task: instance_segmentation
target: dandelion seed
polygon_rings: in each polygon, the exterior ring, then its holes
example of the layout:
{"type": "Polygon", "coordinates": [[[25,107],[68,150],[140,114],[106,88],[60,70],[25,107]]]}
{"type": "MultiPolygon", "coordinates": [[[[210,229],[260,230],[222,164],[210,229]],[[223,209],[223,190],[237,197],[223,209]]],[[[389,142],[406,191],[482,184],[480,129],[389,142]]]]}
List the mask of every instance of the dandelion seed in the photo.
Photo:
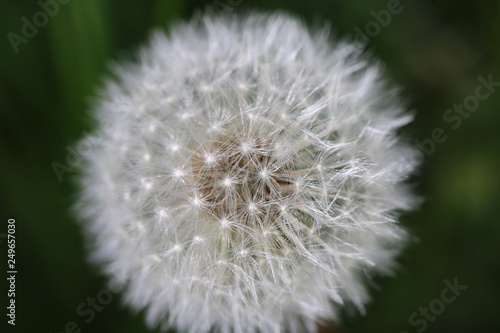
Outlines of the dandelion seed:
{"type": "Polygon", "coordinates": [[[205,162],[208,164],[213,164],[211,163],[215,162],[215,156],[211,154],[207,154],[205,157],[205,162]]]}
{"type": "Polygon", "coordinates": [[[220,223],[223,228],[227,227],[229,223],[229,221],[225,218],[224,218],[220,220],[220,223]]]}
{"type": "Polygon", "coordinates": [[[202,201],[198,198],[196,196],[193,200],[193,204],[197,207],[201,206],[202,205],[202,201]]]}
{"type": "Polygon", "coordinates": [[[164,209],[160,209],[158,212],[158,216],[161,218],[165,218],[167,215],[166,211],[164,209]]]}

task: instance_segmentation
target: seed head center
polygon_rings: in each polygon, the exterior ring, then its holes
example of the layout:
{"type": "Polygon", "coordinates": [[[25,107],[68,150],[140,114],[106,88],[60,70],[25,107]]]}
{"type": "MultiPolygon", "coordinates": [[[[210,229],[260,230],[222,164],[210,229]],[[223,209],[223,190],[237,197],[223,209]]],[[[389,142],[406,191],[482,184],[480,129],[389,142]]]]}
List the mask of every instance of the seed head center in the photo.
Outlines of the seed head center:
{"type": "Polygon", "coordinates": [[[281,208],[296,189],[290,174],[291,166],[283,161],[269,143],[262,140],[246,140],[236,137],[226,137],[201,148],[193,155],[192,162],[193,175],[196,191],[195,196],[204,202],[203,210],[218,220],[225,218],[248,224],[255,223],[261,223],[264,219],[272,221],[272,215],[282,212],[281,208]]]}

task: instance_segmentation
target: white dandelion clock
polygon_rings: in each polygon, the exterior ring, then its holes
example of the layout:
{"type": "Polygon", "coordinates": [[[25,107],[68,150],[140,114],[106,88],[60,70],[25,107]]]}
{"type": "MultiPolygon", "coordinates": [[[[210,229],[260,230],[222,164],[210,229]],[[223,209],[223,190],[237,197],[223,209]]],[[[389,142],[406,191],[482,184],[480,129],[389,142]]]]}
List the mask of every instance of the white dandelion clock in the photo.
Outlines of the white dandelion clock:
{"type": "Polygon", "coordinates": [[[138,61],[115,68],[116,78],[108,83],[95,110],[101,142],[86,153],[81,183],[84,189],[78,207],[92,241],[92,257],[102,264],[107,274],[123,286],[125,301],[137,310],[144,309],[149,325],[173,326],[184,332],[315,332],[317,323],[323,319],[335,319],[343,305],[352,303],[361,310],[368,299],[363,282],[374,273],[388,274],[406,234],[397,224],[398,213],[412,207],[416,200],[401,181],[415,168],[408,157],[415,151],[397,138],[396,130],[411,120],[394,90],[387,89],[377,66],[370,64],[355,45],[342,43],[332,47],[326,35],[310,33],[301,22],[282,14],[254,15],[243,18],[203,18],[174,28],[169,36],[157,32],[148,46],[142,49],[138,61]]]}

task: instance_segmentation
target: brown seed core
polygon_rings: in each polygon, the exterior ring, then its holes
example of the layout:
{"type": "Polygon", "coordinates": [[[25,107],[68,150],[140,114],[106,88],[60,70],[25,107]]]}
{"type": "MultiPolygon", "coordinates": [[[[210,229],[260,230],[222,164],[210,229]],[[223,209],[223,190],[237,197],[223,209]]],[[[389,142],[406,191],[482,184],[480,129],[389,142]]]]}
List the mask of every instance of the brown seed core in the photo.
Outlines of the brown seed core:
{"type": "Polygon", "coordinates": [[[203,207],[209,214],[218,219],[229,218],[247,224],[258,223],[264,219],[274,221],[273,215],[277,214],[288,197],[294,193],[295,187],[290,175],[290,165],[283,162],[276,158],[276,152],[262,140],[247,141],[245,138],[233,137],[216,140],[210,147],[201,147],[194,156],[192,160],[193,175],[197,191],[196,195],[203,203],[203,207]]]}

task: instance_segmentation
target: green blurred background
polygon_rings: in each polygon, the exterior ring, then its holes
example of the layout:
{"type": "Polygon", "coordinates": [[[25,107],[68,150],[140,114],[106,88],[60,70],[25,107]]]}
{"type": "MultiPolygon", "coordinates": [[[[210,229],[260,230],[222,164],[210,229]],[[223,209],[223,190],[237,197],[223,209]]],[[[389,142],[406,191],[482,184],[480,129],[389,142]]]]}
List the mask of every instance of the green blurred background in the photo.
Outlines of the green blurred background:
{"type": "MultiPolygon", "coordinates": [[[[7,218],[16,218],[17,310],[16,327],[9,326],[7,332],[65,332],[67,323],[73,321],[82,332],[153,332],[145,327],[142,314],[136,314],[121,305],[119,294],[115,294],[90,323],[84,321],[90,317],[77,314],[77,308],[106,287],[106,280],[93,265],[87,263],[81,231],[69,210],[76,197],[72,171],[65,172],[60,182],[53,169],[53,161],[67,165],[67,147],[93,128],[87,108],[111,61],[131,54],[146,41],[152,28],[167,28],[175,21],[189,19],[196,11],[208,7],[222,15],[226,12],[244,12],[251,9],[288,11],[304,19],[313,26],[329,20],[334,35],[340,38],[359,37],[359,30],[367,34],[366,49],[385,63],[388,77],[404,89],[402,93],[416,113],[416,121],[402,131],[431,148],[429,141],[435,128],[442,128],[447,138],[443,143],[435,143],[434,152],[426,157],[419,174],[411,180],[425,200],[419,210],[404,217],[403,222],[416,238],[401,256],[401,265],[394,278],[377,279],[372,289],[373,300],[364,316],[345,313],[343,323],[323,328],[324,332],[459,332],[497,332],[500,314],[500,226],[499,222],[500,186],[500,89],[493,91],[469,116],[447,122],[442,117],[455,103],[472,102],[480,76],[500,82],[500,5],[499,1],[404,0],[395,8],[389,0],[352,1],[292,0],[144,0],[59,0],[57,13],[43,20],[43,6],[37,1],[1,0],[0,5],[0,155],[1,237],[7,232],[7,218]],[[437,307],[446,280],[455,280],[469,288],[443,309],[437,307]],[[23,16],[29,21],[38,20],[40,26],[35,34],[13,48],[11,32],[22,37],[23,16]],[[425,321],[425,328],[418,310],[431,304],[442,313],[425,321]],[[379,11],[393,9],[390,20],[379,11]]],[[[2,326],[6,324],[5,310],[7,285],[2,277],[0,293],[2,326]]],[[[6,240],[1,238],[1,271],[6,272],[6,240]]]]}

